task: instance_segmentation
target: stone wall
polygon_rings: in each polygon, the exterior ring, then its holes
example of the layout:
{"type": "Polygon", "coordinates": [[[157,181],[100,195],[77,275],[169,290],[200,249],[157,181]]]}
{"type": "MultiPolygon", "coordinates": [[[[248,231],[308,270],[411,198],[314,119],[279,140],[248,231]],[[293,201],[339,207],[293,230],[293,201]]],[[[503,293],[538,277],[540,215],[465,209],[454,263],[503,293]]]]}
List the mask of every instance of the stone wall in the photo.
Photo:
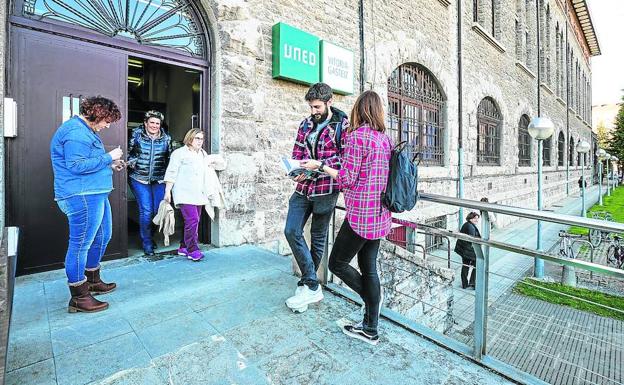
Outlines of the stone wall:
{"type": "Polygon", "coordinates": [[[453,290],[452,285],[454,277],[453,270],[441,267],[437,264],[424,260],[421,255],[412,253],[387,241],[383,241],[381,245],[378,260],[378,269],[385,296],[384,306],[401,314],[407,318],[441,333],[445,333],[453,327],[453,290]]]}
{"type": "MultiPolygon", "coordinates": [[[[279,252],[289,252],[282,233],[289,199],[295,185],[284,176],[277,160],[291,151],[298,124],[310,112],[303,98],[308,87],[271,78],[272,43],[271,28],[276,22],[285,22],[354,51],[356,91],[361,78],[366,88],[378,91],[385,100],[389,75],[403,63],[421,64],[435,77],[446,99],[443,122],[444,166],[420,167],[420,190],[453,196],[457,194],[458,162],[458,120],[456,2],[419,0],[405,1],[364,2],[364,72],[360,74],[359,0],[303,2],[280,0],[201,0],[209,30],[212,68],[210,91],[212,101],[211,150],[225,155],[229,166],[220,176],[227,198],[227,208],[219,213],[213,229],[213,242],[219,246],[255,243],[279,252]]],[[[491,40],[487,35],[488,26],[473,26],[472,0],[461,0],[463,8],[464,91],[462,96],[463,110],[465,197],[477,199],[486,194],[492,202],[511,202],[516,205],[530,207],[535,206],[537,146],[533,145],[531,167],[518,167],[517,125],[522,114],[537,115],[537,82],[534,72],[516,64],[515,0],[497,0],[496,14],[500,25],[491,40]],[[479,166],[476,161],[476,110],[479,103],[487,95],[495,100],[503,116],[501,162],[500,166],[479,166]]],[[[551,117],[557,126],[556,134],[565,129],[566,117],[565,95],[554,94],[552,84],[542,86],[542,115],[551,117]]],[[[553,165],[545,168],[545,204],[557,201],[566,195],[565,175],[553,156],[553,165]]],[[[416,210],[406,216],[420,220],[439,215],[455,216],[456,208],[419,204],[416,210]]],[[[580,137],[590,140],[590,126],[573,112],[570,116],[570,132],[575,141],[580,137]]],[[[334,105],[348,113],[355,98],[351,96],[335,96],[334,105]]],[[[553,21],[564,25],[563,14],[554,0],[549,0],[553,21]]],[[[0,81],[4,85],[4,45],[5,33],[0,34],[0,81]]],[[[577,192],[578,165],[570,169],[570,193],[577,192]]],[[[582,58],[579,43],[570,41],[576,57],[582,58]]],[[[0,22],[4,22],[6,1],[0,7],[0,22]]],[[[588,64],[581,60],[584,71],[589,74],[588,64]]]]}
{"type": "MultiPolygon", "coordinates": [[[[293,190],[293,183],[282,176],[278,161],[280,156],[290,153],[298,124],[309,112],[303,97],[308,87],[271,78],[271,26],[282,21],[353,50],[355,55],[356,88],[361,75],[366,86],[387,98],[387,78],[402,63],[417,63],[428,69],[438,82],[446,98],[444,113],[444,166],[420,167],[420,190],[452,196],[457,195],[458,161],[458,124],[456,6],[442,1],[410,1],[365,2],[364,17],[365,73],[359,74],[358,1],[304,3],[275,0],[271,2],[228,0],[209,3],[215,19],[215,56],[221,78],[215,86],[220,103],[219,118],[213,128],[219,132],[212,149],[226,154],[230,166],[221,176],[227,196],[227,209],[220,214],[214,240],[217,245],[256,243],[278,252],[289,252],[282,234],[289,196],[293,190]]],[[[463,120],[465,197],[475,200],[487,195],[491,201],[525,207],[536,207],[537,144],[532,142],[530,167],[518,167],[518,122],[523,114],[537,116],[537,58],[528,58],[528,68],[516,60],[515,1],[509,0],[499,1],[496,11],[499,24],[495,37],[487,35],[488,27],[472,23],[472,1],[463,0],[463,30],[464,89],[462,100],[465,115],[463,120]],[[476,158],[477,106],[484,97],[493,97],[503,116],[500,166],[478,166],[476,158]]],[[[556,125],[551,151],[551,166],[544,166],[544,203],[548,205],[578,191],[579,168],[575,161],[569,172],[569,187],[566,191],[566,166],[558,166],[556,138],[561,130],[567,138],[565,94],[555,94],[553,84],[542,84],[541,89],[541,115],[550,117],[556,125]]],[[[457,209],[421,203],[407,218],[421,221],[430,217],[443,215],[456,216],[457,209]]],[[[589,124],[570,111],[570,135],[576,142],[580,137],[591,142],[589,124]]],[[[348,112],[355,96],[335,96],[335,105],[348,112]]],[[[555,22],[564,25],[563,15],[554,1],[550,1],[553,31],[555,22]]],[[[578,43],[571,41],[576,57],[582,57],[578,43]]],[[[508,224],[514,218],[501,218],[500,225],[508,224]]],[[[455,227],[457,219],[446,221],[449,227],[455,227]]],[[[551,41],[550,52],[554,57],[555,44],[551,41]]],[[[535,54],[538,47],[529,47],[535,54]]],[[[535,38],[528,43],[535,45],[535,38]]]]}

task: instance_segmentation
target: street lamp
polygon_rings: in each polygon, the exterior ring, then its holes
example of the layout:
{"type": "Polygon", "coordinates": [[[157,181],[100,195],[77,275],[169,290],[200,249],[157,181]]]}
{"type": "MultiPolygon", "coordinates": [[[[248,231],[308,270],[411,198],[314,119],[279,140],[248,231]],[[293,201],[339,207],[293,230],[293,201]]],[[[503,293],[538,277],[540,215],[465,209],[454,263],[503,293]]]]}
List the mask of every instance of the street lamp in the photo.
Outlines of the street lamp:
{"type": "MultiPolygon", "coordinates": [[[[537,200],[538,210],[542,210],[542,184],[543,140],[550,138],[554,131],[554,125],[550,119],[545,117],[535,117],[528,126],[529,135],[533,138],[537,140],[538,144],[538,162],[537,166],[538,180],[537,200]]],[[[544,261],[539,258],[535,258],[534,263],[534,276],[537,278],[543,278],[544,274],[544,261]]],[[[542,251],[541,228],[541,221],[538,220],[537,225],[537,240],[536,245],[538,251],[542,251]]]]}
{"type": "Polygon", "coordinates": [[[606,153],[605,158],[606,162],[606,168],[607,186],[607,196],[611,196],[610,186],[609,167],[611,156],[609,153],[606,153]]]}
{"type": "Polygon", "coordinates": [[[603,205],[602,186],[602,161],[606,159],[606,151],[603,149],[598,149],[598,150],[596,154],[598,158],[598,162],[599,170],[598,168],[599,188],[599,205],[601,206],[603,205]]]}
{"type": "Polygon", "coordinates": [[[590,144],[584,140],[578,142],[576,147],[576,151],[581,154],[580,158],[581,162],[581,181],[582,179],[581,187],[582,203],[581,212],[581,216],[584,217],[586,216],[585,193],[585,187],[584,170],[585,166],[584,162],[585,158],[585,154],[589,152],[590,148],[590,144]]]}

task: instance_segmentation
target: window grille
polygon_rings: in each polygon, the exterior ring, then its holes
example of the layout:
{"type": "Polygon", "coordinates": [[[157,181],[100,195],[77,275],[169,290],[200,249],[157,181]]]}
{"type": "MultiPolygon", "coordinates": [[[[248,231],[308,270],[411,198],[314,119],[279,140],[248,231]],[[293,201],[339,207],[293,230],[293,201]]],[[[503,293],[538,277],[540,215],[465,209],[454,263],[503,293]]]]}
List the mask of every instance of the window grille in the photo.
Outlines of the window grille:
{"type": "Polygon", "coordinates": [[[403,64],[392,72],[388,80],[388,125],[389,133],[398,142],[406,141],[410,155],[420,154],[421,164],[426,165],[444,165],[444,110],[446,102],[442,92],[435,78],[422,66],[415,64],[403,64]]]}
{"type": "Polygon", "coordinates": [[[149,1],[133,0],[101,1],[97,0],[69,1],[47,0],[24,0],[22,14],[26,17],[37,19],[46,19],[64,22],[103,34],[110,37],[118,36],[135,39],[139,44],[165,47],[183,51],[193,56],[200,57],[206,57],[206,44],[201,21],[190,0],[149,1]]]}
{"type": "Polygon", "coordinates": [[[527,115],[522,115],[519,122],[518,131],[519,162],[519,166],[531,166],[531,138],[528,132],[529,119],[527,115]]]}
{"type": "Polygon", "coordinates": [[[570,138],[569,140],[569,144],[568,161],[570,166],[573,166],[574,164],[574,142],[573,138],[570,138]]]}
{"type": "MultiPolygon", "coordinates": [[[[438,249],[445,245],[444,241],[442,237],[431,234],[425,234],[425,248],[427,252],[433,250],[438,249]]],[[[430,218],[425,220],[425,225],[437,228],[446,229],[447,224],[447,220],[446,216],[440,216],[438,217],[430,218]]]]}
{"type": "Polygon", "coordinates": [[[559,167],[564,165],[565,157],[565,138],[563,132],[560,132],[558,138],[558,163],[559,167]]]}
{"type": "Polygon", "coordinates": [[[551,166],[551,160],[552,136],[547,139],[543,140],[542,147],[542,154],[543,166],[551,166]]]}
{"type": "Polygon", "coordinates": [[[501,133],[502,117],[493,99],[489,97],[485,97],[480,103],[478,107],[477,120],[478,133],[477,138],[477,163],[481,165],[500,165],[500,147],[501,133]]]}

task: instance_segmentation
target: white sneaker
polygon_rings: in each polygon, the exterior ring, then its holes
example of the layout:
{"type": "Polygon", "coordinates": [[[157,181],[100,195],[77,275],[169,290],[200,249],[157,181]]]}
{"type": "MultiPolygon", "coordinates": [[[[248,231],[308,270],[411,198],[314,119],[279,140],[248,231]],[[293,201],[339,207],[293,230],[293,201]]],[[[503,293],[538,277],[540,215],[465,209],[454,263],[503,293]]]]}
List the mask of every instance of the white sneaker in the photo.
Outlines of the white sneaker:
{"type": "Polygon", "coordinates": [[[291,297],[286,300],[286,305],[290,308],[302,308],[307,306],[307,305],[321,301],[324,297],[323,296],[321,285],[318,286],[317,290],[312,290],[306,285],[297,288],[295,295],[291,297]]]}
{"type": "Polygon", "coordinates": [[[295,300],[300,294],[304,287],[304,285],[299,286],[298,284],[297,286],[294,295],[290,297],[286,300],[286,303],[287,305],[295,300]]]}

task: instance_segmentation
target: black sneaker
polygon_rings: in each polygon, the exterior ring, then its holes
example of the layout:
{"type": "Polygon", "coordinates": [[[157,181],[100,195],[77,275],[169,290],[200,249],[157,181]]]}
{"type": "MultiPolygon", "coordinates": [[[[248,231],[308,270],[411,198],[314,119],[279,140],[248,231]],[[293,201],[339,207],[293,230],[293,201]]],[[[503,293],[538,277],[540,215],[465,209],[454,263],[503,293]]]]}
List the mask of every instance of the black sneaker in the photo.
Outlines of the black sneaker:
{"type": "Polygon", "coordinates": [[[362,322],[354,325],[346,325],[342,327],[343,333],[349,336],[354,338],[359,339],[372,345],[376,345],[379,341],[379,337],[377,333],[373,334],[375,335],[370,334],[363,330],[362,322]]]}

